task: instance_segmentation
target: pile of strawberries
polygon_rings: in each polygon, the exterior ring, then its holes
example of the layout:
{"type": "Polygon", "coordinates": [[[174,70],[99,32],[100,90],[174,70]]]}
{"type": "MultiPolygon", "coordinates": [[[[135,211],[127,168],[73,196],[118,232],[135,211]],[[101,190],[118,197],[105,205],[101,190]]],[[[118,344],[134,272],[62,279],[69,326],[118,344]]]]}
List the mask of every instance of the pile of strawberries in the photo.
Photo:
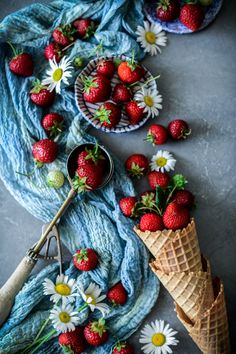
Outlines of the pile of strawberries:
{"type": "Polygon", "coordinates": [[[180,0],[160,0],[156,9],[156,15],[158,19],[162,21],[169,22],[173,21],[177,19],[192,31],[197,31],[200,27],[204,19],[205,15],[204,9],[212,4],[213,0],[186,0],[182,6],[180,0]]]}
{"type": "Polygon", "coordinates": [[[149,231],[154,232],[159,230],[168,229],[176,230],[181,229],[187,226],[190,220],[190,214],[189,210],[194,206],[194,197],[192,193],[184,188],[187,182],[183,175],[177,174],[170,176],[167,172],[149,171],[149,162],[146,156],[139,154],[132,155],[126,160],[125,165],[127,171],[129,175],[137,177],[147,175],[148,183],[150,188],[151,189],[143,193],[139,199],[133,196],[128,196],[121,199],[119,205],[122,212],[126,217],[132,218],[136,218],[140,217],[140,221],[139,226],[141,231],[149,231]]]}
{"type": "MultiPolygon", "coordinates": [[[[79,326],[73,331],[60,334],[58,338],[59,343],[65,352],[78,354],[83,353],[88,346],[97,347],[105,343],[109,338],[109,329],[106,324],[104,319],[90,321],[86,326],[79,326]]],[[[95,269],[99,263],[99,259],[95,250],[88,248],[77,250],[72,259],[75,267],[81,271],[88,272],[95,269]]],[[[123,306],[127,302],[128,296],[127,292],[122,283],[118,282],[107,291],[107,298],[112,306],[123,306]]],[[[126,342],[118,341],[115,345],[112,352],[114,354],[134,354],[134,347],[126,342]]]]}
{"type": "Polygon", "coordinates": [[[95,114],[94,119],[99,121],[103,127],[112,128],[118,124],[121,118],[123,107],[128,117],[129,124],[134,125],[140,122],[145,117],[144,108],[139,107],[137,102],[133,98],[132,86],[139,83],[145,74],[144,68],[139,64],[135,62],[133,56],[132,59],[123,61],[110,59],[106,60],[101,60],[97,65],[95,76],[85,77],[83,79],[83,97],[86,102],[95,103],[101,103],[95,114]],[[112,91],[111,80],[116,71],[121,82],[116,84],[112,91]]]}
{"type": "Polygon", "coordinates": [[[77,160],[77,165],[76,174],[73,180],[74,189],[79,193],[90,190],[94,190],[102,184],[106,162],[106,159],[97,143],[92,149],[85,148],[82,152],[79,153],[77,160]]]}

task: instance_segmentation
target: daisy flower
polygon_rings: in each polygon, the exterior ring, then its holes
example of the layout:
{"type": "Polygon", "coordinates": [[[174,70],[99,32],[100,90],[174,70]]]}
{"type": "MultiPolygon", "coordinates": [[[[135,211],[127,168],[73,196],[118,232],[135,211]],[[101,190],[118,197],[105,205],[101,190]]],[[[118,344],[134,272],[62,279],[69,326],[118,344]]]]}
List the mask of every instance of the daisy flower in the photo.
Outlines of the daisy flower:
{"type": "Polygon", "coordinates": [[[44,281],[43,285],[44,289],[43,291],[44,295],[51,295],[50,300],[54,302],[54,303],[58,303],[59,300],[62,300],[63,303],[69,302],[73,302],[75,299],[76,293],[76,289],[75,280],[73,279],[69,279],[68,277],[62,274],[57,276],[55,284],[49,279],[47,277],[44,281]]]}
{"type": "Polygon", "coordinates": [[[151,23],[151,25],[148,21],[144,21],[144,27],[140,26],[137,27],[137,32],[136,30],[137,38],[137,42],[140,42],[141,47],[144,48],[144,52],[149,53],[153,56],[153,55],[157,55],[158,51],[160,54],[161,52],[160,46],[166,46],[167,39],[166,35],[164,31],[162,31],[162,28],[160,24],[155,24],[151,23]]]}
{"type": "Polygon", "coordinates": [[[107,295],[101,295],[100,297],[101,292],[101,288],[97,285],[94,283],[90,283],[90,284],[86,290],[85,291],[82,287],[78,287],[78,291],[79,291],[83,299],[87,304],[93,313],[96,309],[100,311],[104,317],[110,310],[109,306],[101,301],[105,299],[107,295]]]}
{"type": "Polygon", "coordinates": [[[57,93],[61,93],[61,83],[63,83],[67,85],[69,84],[68,79],[68,78],[72,76],[71,71],[70,69],[74,68],[71,65],[71,61],[65,55],[59,63],[56,62],[55,57],[51,60],[49,60],[50,69],[46,71],[47,77],[41,81],[43,85],[48,85],[48,88],[50,92],[54,90],[55,89],[57,93]]]}
{"type": "Polygon", "coordinates": [[[77,311],[75,311],[73,307],[68,303],[66,304],[62,304],[62,306],[54,306],[54,307],[50,312],[49,318],[51,320],[54,327],[58,332],[62,332],[63,333],[69,331],[73,331],[75,328],[79,323],[79,315],[77,311]]]}
{"type": "Polygon", "coordinates": [[[156,320],[150,324],[144,326],[141,332],[139,342],[145,345],[141,348],[145,354],[162,354],[173,353],[170,347],[172,345],[177,345],[179,341],[174,338],[177,332],[170,328],[169,324],[165,325],[163,320],[159,320],[161,321],[156,320]]]}
{"type": "Polygon", "coordinates": [[[134,96],[134,100],[137,101],[138,105],[140,108],[144,108],[144,112],[148,114],[146,115],[149,117],[155,118],[153,117],[159,115],[159,110],[162,109],[162,97],[156,89],[154,89],[142,87],[141,89],[136,92],[134,96]]]}
{"type": "Polygon", "coordinates": [[[158,171],[162,172],[162,173],[166,171],[169,172],[170,170],[174,170],[175,165],[176,163],[176,159],[174,159],[173,155],[167,151],[158,150],[156,154],[152,156],[150,166],[152,171],[158,171]]]}

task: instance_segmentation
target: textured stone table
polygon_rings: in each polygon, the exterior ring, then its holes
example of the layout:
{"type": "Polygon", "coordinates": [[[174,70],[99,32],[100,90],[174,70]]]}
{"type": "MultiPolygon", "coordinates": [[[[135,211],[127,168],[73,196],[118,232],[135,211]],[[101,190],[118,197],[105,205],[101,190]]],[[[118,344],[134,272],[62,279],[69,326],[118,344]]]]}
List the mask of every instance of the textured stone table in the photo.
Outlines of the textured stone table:
{"type": "MultiPolygon", "coordinates": [[[[236,331],[236,269],[235,264],[236,242],[236,222],[235,218],[236,210],[236,172],[235,168],[236,160],[235,150],[236,144],[235,112],[236,100],[236,82],[235,78],[236,68],[236,48],[235,44],[236,22],[233,16],[236,11],[236,2],[226,0],[220,13],[215,22],[205,30],[193,35],[168,35],[168,47],[164,48],[162,55],[144,60],[146,66],[155,74],[161,74],[158,84],[160,92],[164,95],[164,108],[158,120],[161,124],[166,124],[172,119],[180,117],[190,122],[193,133],[189,140],[178,143],[169,143],[163,147],[174,153],[178,160],[176,170],[184,173],[189,181],[189,188],[196,194],[197,202],[197,207],[195,212],[201,248],[204,254],[210,259],[213,272],[224,280],[232,338],[236,331]]],[[[1,232],[0,255],[0,285],[7,279],[29,246],[36,241],[41,229],[42,223],[34,218],[19,205],[0,182],[0,228],[1,232]]],[[[179,346],[173,350],[177,354],[196,354],[200,352],[176,317],[173,307],[173,303],[167,292],[161,287],[160,295],[156,305],[152,312],[146,319],[145,323],[158,318],[168,321],[172,327],[178,331],[179,346]]],[[[138,131],[125,135],[109,135],[96,131],[91,131],[123,161],[130,154],[135,152],[146,153],[149,157],[157,150],[143,141],[145,136],[146,126],[138,131]]],[[[35,1],[29,0],[16,1],[0,0],[1,18],[9,13],[35,1]]],[[[139,331],[131,339],[137,348],[136,353],[141,353],[140,347],[138,343],[139,331]]],[[[143,191],[145,186],[143,182],[139,182],[138,188],[143,191]]],[[[232,353],[236,352],[236,345],[232,353]]]]}

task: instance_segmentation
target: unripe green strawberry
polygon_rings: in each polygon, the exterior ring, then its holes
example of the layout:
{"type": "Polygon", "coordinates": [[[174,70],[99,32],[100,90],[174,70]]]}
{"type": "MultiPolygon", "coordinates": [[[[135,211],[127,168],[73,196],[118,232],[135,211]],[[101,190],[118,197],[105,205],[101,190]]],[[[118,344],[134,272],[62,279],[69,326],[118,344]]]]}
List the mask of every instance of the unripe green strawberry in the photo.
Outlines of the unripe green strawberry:
{"type": "Polygon", "coordinates": [[[47,182],[48,186],[53,188],[58,189],[62,187],[64,183],[65,179],[64,175],[61,171],[57,170],[52,170],[54,171],[50,171],[47,176],[47,182]]]}

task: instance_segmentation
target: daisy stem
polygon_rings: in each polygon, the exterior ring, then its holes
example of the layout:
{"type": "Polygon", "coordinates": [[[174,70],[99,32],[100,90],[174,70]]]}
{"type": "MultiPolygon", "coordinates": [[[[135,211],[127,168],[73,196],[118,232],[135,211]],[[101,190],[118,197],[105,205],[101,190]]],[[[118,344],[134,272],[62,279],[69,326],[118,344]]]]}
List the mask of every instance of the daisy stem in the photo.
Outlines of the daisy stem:
{"type": "Polygon", "coordinates": [[[134,86],[136,85],[140,85],[142,87],[146,86],[148,83],[157,79],[160,78],[160,75],[156,75],[158,76],[152,77],[150,78],[141,85],[140,81],[136,81],[133,83],[129,85],[129,88],[134,86]]]}
{"type": "Polygon", "coordinates": [[[84,309],[88,307],[88,305],[86,302],[85,304],[78,308],[77,311],[78,312],[80,312],[84,310],[84,309]]]}
{"type": "Polygon", "coordinates": [[[175,185],[169,194],[166,201],[166,205],[169,203],[170,199],[172,196],[177,186],[175,185]]]}
{"type": "Polygon", "coordinates": [[[36,336],[32,344],[33,344],[37,341],[44,329],[46,327],[50,320],[49,316],[44,322],[36,336]]]}
{"type": "Polygon", "coordinates": [[[53,330],[48,333],[48,334],[43,337],[41,337],[41,341],[39,343],[33,350],[29,352],[29,354],[33,354],[33,353],[37,352],[38,349],[53,336],[57,331],[54,328],[53,330]]]}
{"type": "Polygon", "coordinates": [[[51,332],[56,330],[54,329],[52,330],[52,331],[41,337],[36,340],[36,339],[30,344],[27,346],[25,348],[22,352],[19,353],[21,354],[25,354],[26,352],[37,344],[43,342],[41,341],[48,337],[49,333],[51,333],[51,332]]]}

